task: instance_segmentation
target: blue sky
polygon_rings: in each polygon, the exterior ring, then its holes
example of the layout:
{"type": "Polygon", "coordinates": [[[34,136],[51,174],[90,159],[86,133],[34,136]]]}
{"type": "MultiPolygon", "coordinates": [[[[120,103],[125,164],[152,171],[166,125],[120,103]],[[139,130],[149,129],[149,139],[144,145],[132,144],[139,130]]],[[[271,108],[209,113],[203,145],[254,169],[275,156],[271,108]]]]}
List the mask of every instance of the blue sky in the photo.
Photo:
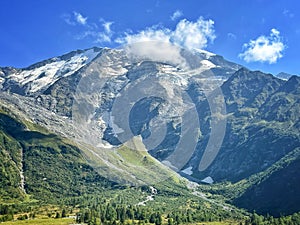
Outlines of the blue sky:
{"type": "Polygon", "coordinates": [[[1,0],[0,7],[0,66],[25,67],[39,61],[66,53],[72,50],[88,48],[93,46],[106,47],[117,47],[123,44],[154,39],[171,42],[178,44],[186,48],[201,48],[222,55],[227,59],[245,66],[253,70],[259,70],[276,74],[282,71],[293,74],[300,74],[299,64],[300,60],[300,3],[296,0],[207,0],[164,1],[160,0],[130,0],[126,1],[116,0],[107,1],[93,0],[1,0]]]}

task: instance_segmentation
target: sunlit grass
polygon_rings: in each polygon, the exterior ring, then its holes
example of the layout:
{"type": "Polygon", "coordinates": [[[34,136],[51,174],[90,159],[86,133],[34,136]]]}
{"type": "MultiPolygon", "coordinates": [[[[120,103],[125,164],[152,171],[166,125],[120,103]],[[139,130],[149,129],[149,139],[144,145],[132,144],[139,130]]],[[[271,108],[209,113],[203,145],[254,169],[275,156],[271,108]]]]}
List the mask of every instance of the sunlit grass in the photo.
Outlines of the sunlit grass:
{"type": "Polygon", "coordinates": [[[204,222],[190,223],[190,225],[194,224],[197,225],[237,225],[240,223],[236,221],[223,221],[221,222],[204,222]]]}
{"type": "Polygon", "coordinates": [[[52,218],[48,218],[46,219],[40,219],[22,220],[10,221],[2,223],[0,224],[7,225],[21,225],[25,224],[36,225],[68,225],[74,223],[74,219],[72,218],[62,218],[56,219],[52,218]]]}

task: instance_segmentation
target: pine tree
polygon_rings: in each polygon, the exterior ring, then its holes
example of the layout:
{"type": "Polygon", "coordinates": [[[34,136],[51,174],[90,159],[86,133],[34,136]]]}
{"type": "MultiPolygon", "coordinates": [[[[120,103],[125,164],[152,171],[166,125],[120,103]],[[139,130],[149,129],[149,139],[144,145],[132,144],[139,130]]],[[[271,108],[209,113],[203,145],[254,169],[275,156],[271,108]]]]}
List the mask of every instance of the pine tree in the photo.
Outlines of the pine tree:
{"type": "Polygon", "coordinates": [[[66,210],[64,208],[62,211],[61,217],[64,218],[68,215],[66,215],[66,210]]]}
{"type": "Polygon", "coordinates": [[[61,218],[61,216],[59,212],[56,212],[55,218],[61,218]]]}
{"type": "Polygon", "coordinates": [[[123,225],[126,219],[126,210],[124,206],[121,208],[120,215],[120,221],[123,225]]]}
{"type": "Polygon", "coordinates": [[[158,213],[156,213],[155,224],[157,225],[161,225],[162,223],[162,216],[158,213]]]}

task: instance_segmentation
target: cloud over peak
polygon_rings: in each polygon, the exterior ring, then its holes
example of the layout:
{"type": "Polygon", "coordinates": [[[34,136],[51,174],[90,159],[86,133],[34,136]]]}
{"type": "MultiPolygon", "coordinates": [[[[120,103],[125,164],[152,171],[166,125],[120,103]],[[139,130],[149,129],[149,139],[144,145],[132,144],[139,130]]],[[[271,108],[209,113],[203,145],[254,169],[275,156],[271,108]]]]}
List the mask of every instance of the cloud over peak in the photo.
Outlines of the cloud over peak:
{"type": "Polygon", "coordinates": [[[283,56],[282,52],[286,47],[282,41],[282,39],[279,31],[273,28],[271,31],[269,36],[260,35],[262,36],[260,36],[256,39],[244,44],[243,47],[246,50],[242,53],[238,56],[247,62],[268,62],[269,64],[276,63],[278,59],[282,58],[283,56]]]}
{"type": "Polygon", "coordinates": [[[190,50],[195,49],[201,49],[207,47],[209,42],[213,42],[216,37],[214,29],[214,21],[210,20],[206,20],[201,17],[195,22],[184,19],[179,21],[174,30],[170,30],[169,28],[154,26],[151,27],[134,34],[130,34],[126,33],[124,37],[119,38],[115,41],[122,44],[130,44],[135,42],[156,41],[166,42],[175,44],[186,48],[190,50]]]}

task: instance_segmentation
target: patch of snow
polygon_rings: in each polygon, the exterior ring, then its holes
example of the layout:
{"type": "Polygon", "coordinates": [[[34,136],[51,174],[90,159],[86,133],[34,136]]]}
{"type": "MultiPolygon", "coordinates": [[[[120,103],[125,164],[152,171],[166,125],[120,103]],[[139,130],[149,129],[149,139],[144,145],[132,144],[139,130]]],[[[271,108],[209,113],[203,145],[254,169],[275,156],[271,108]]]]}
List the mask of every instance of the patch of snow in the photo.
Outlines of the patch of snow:
{"type": "Polygon", "coordinates": [[[81,53],[75,55],[67,60],[61,60],[57,58],[54,59],[55,61],[34,69],[30,70],[24,70],[20,72],[10,75],[9,78],[17,82],[23,86],[30,83],[30,88],[29,92],[35,92],[40,90],[43,88],[48,87],[54,83],[62,77],[66,77],[71,75],[93,60],[99,53],[94,51],[92,48],[81,53]]]}
{"type": "Polygon", "coordinates": [[[102,75],[102,76],[107,77],[122,75],[128,72],[128,70],[124,67],[129,64],[126,61],[126,60],[120,50],[116,49],[112,50],[108,50],[105,55],[104,54],[101,58],[100,66],[101,65],[99,69],[102,75]]]}
{"type": "Polygon", "coordinates": [[[104,75],[115,76],[124,74],[128,72],[128,70],[120,65],[116,65],[118,66],[106,66],[101,69],[102,73],[106,74],[104,75]]]}
{"type": "Polygon", "coordinates": [[[123,133],[124,131],[124,130],[114,123],[114,116],[111,115],[110,118],[109,125],[113,130],[114,134],[116,134],[123,133]]]}
{"type": "Polygon", "coordinates": [[[153,201],[154,200],[154,196],[152,195],[148,196],[146,198],[147,201],[153,201]]]}
{"type": "Polygon", "coordinates": [[[181,171],[182,172],[188,175],[192,175],[194,173],[192,171],[193,167],[191,166],[181,171]]]}
{"type": "Polygon", "coordinates": [[[210,61],[208,60],[203,60],[200,62],[203,67],[205,67],[205,69],[209,69],[217,67],[217,66],[210,61]]]}
{"type": "MultiPolygon", "coordinates": [[[[174,74],[164,74],[163,77],[162,75],[160,81],[161,80],[164,84],[164,85],[168,85],[167,86],[171,84],[177,85],[183,87],[187,86],[188,84],[188,80],[182,76],[178,74],[172,73],[174,74]]],[[[159,74],[161,75],[163,74],[159,74]]]]}
{"type": "Polygon", "coordinates": [[[170,65],[168,65],[162,64],[164,65],[159,65],[157,66],[158,70],[162,73],[167,73],[172,74],[177,73],[179,69],[170,65]]]}
{"type": "Polygon", "coordinates": [[[207,59],[213,56],[216,56],[216,54],[210,52],[202,49],[196,49],[195,51],[197,52],[205,55],[207,59]]]}
{"type": "Polygon", "coordinates": [[[207,177],[202,180],[201,181],[201,182],[209,184],[211,184],[215,181],[212,179],[213,178],[209,176],[207,177]]]}
{"type": "Polygon", "coordinates": [[[87,64],[91,62],[99,53],[100,52],[95,52],[94,49],[90,49],[80,54],[85,57],[86,57],[86,61],[85,63],[87,64]]]}
{"type": "Polygon", "coordinates": [[[102,142],[97,145],[97,147],[101,148],[110,149],[114,148],[114,146],[105,141],[102,142]]]}

